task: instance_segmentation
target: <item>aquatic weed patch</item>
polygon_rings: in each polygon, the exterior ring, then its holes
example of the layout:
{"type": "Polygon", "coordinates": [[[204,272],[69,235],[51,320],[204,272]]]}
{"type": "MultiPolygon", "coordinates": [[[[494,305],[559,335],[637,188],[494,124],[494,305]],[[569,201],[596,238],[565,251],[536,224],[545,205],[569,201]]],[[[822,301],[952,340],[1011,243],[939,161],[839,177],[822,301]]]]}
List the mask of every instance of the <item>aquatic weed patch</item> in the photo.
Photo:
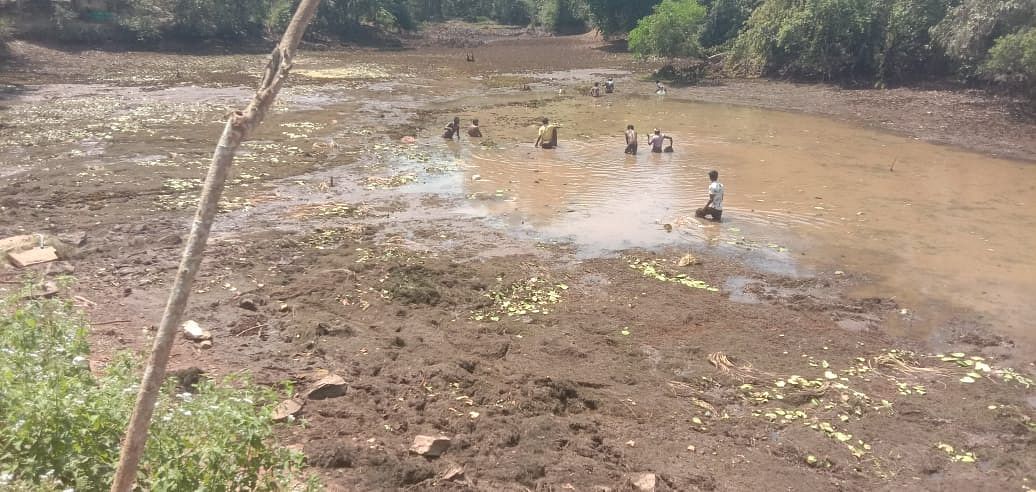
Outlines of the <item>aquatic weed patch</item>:
{"type": "MultiPolygon", "coordinates": [[[[750,415],[772,427],[791,430],[796,426],[815,432],[847,452],[858,463],[854,468],[863,471],[865,464],[876,477],[887,478],[896,472],[891,454],[881,448],[883,443],[871,443],[864,434],[874,418],[893,419],[898,415],[897,405],[910,400],[930,398],[933,393],[950,388],[951,382],[961,378],[960,384],[996,379],[1027,390],[1032,381],[1013,370],[995,367],[982,357],[961,353],[925,355],[906,350],[889,349],[867,357],[857,357],[841,368],[825,359],[802,355],[803,371],[799,374],[784,375],[762,370],[746,362],[736,363],[722,353],[709,354],[708,360],[721,373],[739,382],[737,390],[743,402],[755,407],[750,415]]],[[[932,448],[943,450],[951,463],[976,463],[980,459],[974,450],[964,450],[946,443],[955,437],[949,432],[935,434],[940,440],[931,444],[932,448]]],[[[1031,418],[1010,405],[987,405],[991,418],[1000,418],[1034,431],[1036,427],[1031,418]]],[[[813,467],[831,467],[839,461],[836,454],[825,456],[811,449],[801,457],[813,467]]],[[[726,412],[708,409],[699,418],[702,422],[700,430],[707,430],[708,419],[731,419],[726,412]]]]}
{"type": "Polygon", "coordinates": [[[629,256],[625,258],[631,268],[640,272],[643,276],[664,282],[676,283],[691,288],[705,290],[711,292],[719,292],[718,288],[712,286],[701,280],[694,279],[683,273],[674,273],[663,266],[656,260],[644,260],[633,256],[629,256]]]}
{"type": "Polygon", "coordinates": [[[501,277],[497,279],[499,286],[484,295],[491,300],[490,306],[471,311],[470,318],[476,321],[499,321],[503,318],[535,314],[546,315],[550,313],[551,306],[561,303],[563,292],[569,289],[567,285],[559,283],[553,283],[538,277],[532,277],[506,284],[501,277]]]}

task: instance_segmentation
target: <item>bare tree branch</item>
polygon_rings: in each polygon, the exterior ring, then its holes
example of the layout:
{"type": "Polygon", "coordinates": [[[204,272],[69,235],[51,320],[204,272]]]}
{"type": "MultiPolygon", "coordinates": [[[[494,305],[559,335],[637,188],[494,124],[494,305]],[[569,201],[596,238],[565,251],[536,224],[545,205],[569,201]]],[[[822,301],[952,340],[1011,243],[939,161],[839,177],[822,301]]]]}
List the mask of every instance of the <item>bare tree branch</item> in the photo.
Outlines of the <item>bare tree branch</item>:
{"type": "Polygon", "coordinates": [[[133,488],[141,456],[146,443],[149,426],[166,371],[168,360],[178,327],[186,307],[194,278],[199,269],[227,176],[232,166],[236,151],[261,123],[276,97],[291,68],[298,45],[321,0],[302,0],[289,26],[271,56],[256,95],[246,109],[230,115],[213,155],[194,221],[154,344],[150,359],[143,376],[137,400],[121,450],[119,464],[111,488],[111,492],[128,492],[133,488]]]}

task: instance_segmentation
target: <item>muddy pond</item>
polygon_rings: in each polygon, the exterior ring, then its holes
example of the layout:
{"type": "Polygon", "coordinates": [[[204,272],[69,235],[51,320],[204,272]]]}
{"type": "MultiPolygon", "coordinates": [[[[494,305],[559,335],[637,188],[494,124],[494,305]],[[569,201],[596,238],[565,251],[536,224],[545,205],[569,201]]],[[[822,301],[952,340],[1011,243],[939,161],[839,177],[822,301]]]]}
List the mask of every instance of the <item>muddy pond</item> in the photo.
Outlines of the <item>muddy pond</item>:
{"type": "Polygon", "coordinates": [[[618,94],[605,98],[559,98],[534,109],[511,105],[463,113],[461,118],[480,117],[490,146],[446,142],[431,136],[421,144],[444,147],[461,172],[414,186],[468,197],[461,210],[472,215],[493,217],[504,228],[536,237],[573,241],[589,256],[631,248],[682,245],[692,250],[711,250],[742,258],[757,268],[795,276],[822,273],[862,277],[857,295],[892,297],[904,308],[887,326],[892,334],[929,337],[935,328],[960,319],[977,320],[1029,347],[1036,344],[1030,322],[1036,313],[1031,294],[1036,285],[1036,211],[1036,168],[1028,163],[998,159],[813,116],[634,94],[618,94]],[[724,221],[720,224],[694,219],[693,212],[707,201],[708,170],[717,169],[726,188],[724,221]],[[532,146],[540,114],[561,124],[559,149],[543,151],[532,146]],[[648,153],[645,138],[656,126],[675,139],[675,153],[648,153]],[[641,137],[639,156],[623,155],[625,125],[634,123],[641,137]]]}
{"type": "MultiPolygon", "coordinates": [[[[1036,317],[1036,251],[1036,165],[999,159],[816,116],[683,100],[678,89],[663,97],[650,95],[651,85],[620,70],[597,70],[520,74],[532,84],[529,92],[512,87],[483,88],[482,79],[460,75],[453,81],[440,72],[415,76],[402,63],[349,79],[350,73],[310,78],[285,92],[285,101],[259,139],[268,143],[264,150],[293,149],[295,158],[308,148],[330,145],[344,151],[322,161],[320,174],[339,174],[337,164],[356,172],[351,147],[389,146],[381,171],[408,176],[387,190],[361,186],[343,189],[334,199],[355,202],[398,195],[441,195],[449,205],[445,213],[461,219],[480,218],[523,237],[574,243],[584,257],[614,254],[624,249],[675,246],[733,256],[758,269],[792,276],[839,275],[859,278],[857,295],[891,297],[903,308],[886,326],[890,333],[928,339],[949,323],[978,323],[1015,340],[1019,346],[1036,347],[1031,321],[1036,317]],[[719,224],[694,219],[693,210],[706,202],[707,171],[717,169],[726,188],[724,221],[719,224]],[[438,130],[453,115],[481,119],[484,139],[446,142],[438,130]],[[552,151],[533,148],[539,118],[545,115],[560,125],[560,147],[552,151]],[[579,94],[586,80],[608,74],[618,78],[618,93],[595,99],[579,94]],[[645,140],[654,127],[675,138],[675,153],[651,154],[645,140]],[[623,155],[625,125],[635,124],[641,139],[640,156],[623,155]],[[399,138],[416,134],[416,144],[402,145],[399,138]],[[408,74],[392,81],[392,73],[408,74]]],[[[247,88],[223,84],[208,90],[180,87],[153,91],[123,90],[115,86],[91,86],[90,92],[57,85],[37,86],[4,102],[15,115],[33,116],[19,107],[52,105],[55,110],[77,110],[61,94],[102,98],[104,105],[123,108],[116,116],[128,127],[135,108],[167,107],[181,117],[152,122],[159,131],[124,133],[98,151],[83,151],[85,144],[104,140],[88,132],[49,143],[46,165],[51,172],[101,165],[119,174],[118,166],[144,173],[141,159],[166,159],[218,132],[220,118],[233,96],[247,94],[247,88]]],[[[35,153],[6,145],[0,177],[33,170],[35,153]]],[[[184,179],[204,175],[204,151],[191,162],[167,162],[184,179]]],[[[271,186],[283,190],[308,177],[282,172],[271,186]]],[[[261,177],[270,160],[250,154],[247,171],[261,177]]],[[[113,117],[110,111],[81,117],[113,117]]],[[[159,177],[167,180],[174,171],[162,170],[159,177]]]]}

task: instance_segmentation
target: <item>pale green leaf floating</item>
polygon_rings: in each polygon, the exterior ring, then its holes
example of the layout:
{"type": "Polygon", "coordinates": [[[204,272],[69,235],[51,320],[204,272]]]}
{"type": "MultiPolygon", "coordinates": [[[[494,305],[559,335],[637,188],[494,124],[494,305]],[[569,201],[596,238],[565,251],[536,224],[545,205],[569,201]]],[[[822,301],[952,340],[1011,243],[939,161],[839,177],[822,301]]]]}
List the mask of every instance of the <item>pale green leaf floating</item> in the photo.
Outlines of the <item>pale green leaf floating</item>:
{"type": "Polygon", "coordinates": [[[965,383],[974,383],[975,379],[973,377],[967,376],[963,376],[965,377],[960,378],[960,382],[965,383]]]}
{"type": "Polygon", "coordinates": [[[832,436],[840,442],[845,442],[851,439],[852,437],[851,435],[840,432],[835,432],[832,436]]]}
{"type": "Polygon", "coordinates": [[[973,463],[975,462],[975,458],[973,456],[969,455],[962,455],[958,457],[959,461],[966,463],[973,463]]]}
{"type": "Polygon", "coordinates": [[[961,352],[957,352],[949,354],[954,357],[961,358],[966,356],[966,354],[961,352]]]}
{"type": "Polygon", "coordinates": [[[629,329],[623,329],[620,333],[624,336],[629,336],[631,333],[629,329]]]}

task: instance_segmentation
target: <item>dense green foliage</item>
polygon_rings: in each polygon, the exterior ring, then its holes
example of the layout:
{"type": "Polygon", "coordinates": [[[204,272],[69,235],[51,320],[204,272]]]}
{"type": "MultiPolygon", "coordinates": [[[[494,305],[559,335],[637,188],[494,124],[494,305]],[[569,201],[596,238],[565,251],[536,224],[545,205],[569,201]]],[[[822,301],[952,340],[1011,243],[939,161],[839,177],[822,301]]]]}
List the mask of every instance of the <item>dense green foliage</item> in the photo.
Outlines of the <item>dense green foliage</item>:
{"type": "MultiPolygon", "coordinates": [[[[107,490],[118,459],[120,440],[134,403],[139,376],[139,366],[127,354],[116,357],[99,377],[92,374],[88,366],[89,351],[84,320],[68,305],[58,301],[23,302],[0,299],[0,430],[0,490],[107,490]]],[[[271,418],[274,393],[239,381],[228,384],[201,383],[190,393],[168,385],[156,410],[147,448],[141,464],[138,484],[142,490],[280,490],[291,482],[301,465],[301,456],[274,445],[271,418]]]]}
{"type": "Polygon", "coordinates": [[[626,33],[635,27],[640,19],[650,14],[654,6],[658,4],[660,0],[586,0],[590,20],[604,35],[609,36],[626,33]]]}
{"type": "Polygon", "coordinates": [[[655,7],[652,14],[640,20],[629,36],[629,49],[639,56],[654,55],[667,58],[682,57],[695,57],[700,55],[701,47],[698,41],[698,33],[705,18],[706,9],[695,0],[665,0],[655,7]]]}
{"type": "Polygon", "coordinates": [[[997,40],[989,52],[989,56],[983,68],[984,72],[997,81],[1026,92],[1032,97],[1036,97],[1036,28],[1029,28],[1023,31],[1001,37],[997,40]]]}
{"type": "MultiPolygon", "coordinates": [[[[422,22],[458,19],[532,26],[558,33],[581,32],[592,25],[608,36],[629,35],[630,47],[639,56],[685,57],[726,54],[727,69],[735,73],[877,84],[881,85],[955,76],[967,82],[990,82],[1018,90],[1032,87],[1032,60],[1025,57],[1036,21],[1036,0],[679,0],[371,0],[324,0],[309,33],[322,38],[358,39],[357,33],[416,29],[422,22]]],[[[42,37],[76,41],[185,39],[192,42],[202,39],[237,39],[279,34],[287,24],[299,0],[109,0],[107,12],[73,10],[74,2],[54,0],[22,0],[0,7],[0,17],[14,17],[19,31],[35,31],[42,37]],[[23,22],[19,14],[49,19],[48,23],[23,22]]],[[[0,27],[0,53],[5,31],[0,27]]]]}
{"type": "Polygon", "coordinates": [[[871,68],[877,36],[872,32],[875,26],[871,0],[766,0],[750,17],[746,31],[736,40],[735,51],[739,60],[752,71],[760,71],[765,74],[775,74],[809,78],[835,79],[851,78],[864,74],[871,68]]]}
{"type": "Polygon", "coordinates": [[[699,35],[699,41],[703,47],[712,47],[727,44],[737,37],[745,23],[756,7],[760,4],[763,0],[702,0],[702,4],[708,7],[708,13],[699,35]]]}
{"type": "Polygon", "coordinates": [[[880,84],[959,74],[965,78],[984,77],[994,80],[1008,76],[1018,79],[1018,64],[983,64],[991,54],[990,49],[998,39],[1033,26],[1036,19],[1036,1],[1027,0],[764,0],[754,11],[733,44],[731,66],[743,72],[829,80],[872,81],[880,84]],[[1009,73],[998,71],[1014,65],[1009,73]]]}
{"type": "MultiPolygon", "coordinates": [[[[7,7],[7,14],[29,20],[22,29],[24,35],[50,38],[54,36],[67,41],[95,42],[111,40],[151,42],[166,39],[191,41],[213,39],[231,40],[256,38],[265,34],[276,35],[284,30],[299,2],[292,0],[110,0],[105,10],[75,9],[72,3],[55,0],[27,0],[7,7]],[[39,18],[50,20],[40,24],[39,18]]],[[[420,22],[453,19],[473,21],[491,21],[515,25],[532,25],[556,32],[584,32],[589,25],[585,0],[323,0],[309,32],[316,36],[349,39],[372,30],[414,30],[420,22]]]]}

